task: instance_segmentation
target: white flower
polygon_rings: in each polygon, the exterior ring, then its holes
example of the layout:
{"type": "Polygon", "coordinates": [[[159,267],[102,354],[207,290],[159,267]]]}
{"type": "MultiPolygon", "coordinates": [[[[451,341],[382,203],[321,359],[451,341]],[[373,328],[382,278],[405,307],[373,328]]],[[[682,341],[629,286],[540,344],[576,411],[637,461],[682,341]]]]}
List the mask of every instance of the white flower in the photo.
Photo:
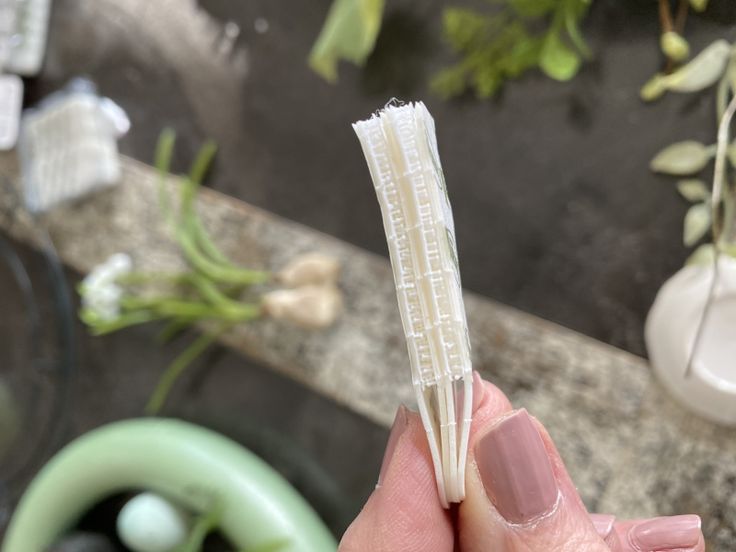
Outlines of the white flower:
{"type": "Polygon", "coordinates": [[[132,272],[132,259],[127,255],[120,252],[111,256],[104,262],[94,267],[92,271],[86,276],[82,283],[82,301],[83,307],[90,310],[100,319],[106,321],[114,320],[120,313],[120,304],[123,294],[123,289],[116,281],[119,277],[132,272]]]}
{"type": "Polygon", "coordinates": [[[321,253],[314,252],[298,256],[291,260],[277,275],[278,280],[287,287],[295,288],[306,285],[315,285],[335,283],[339,275],[340,269],[340,262],[335,257],[321,253]]]}
{"type": "Polygon", "coordinates": [[[318,286],[314,285],[303,286],[295,289],[287,289],[277,290],[267,293],[263,297],[263,309],[266,314],[276,319],[284,320],[309,329],[318,329],[330,326],[336,319],[342,309],[342,294],[336,286],[331,284],[318,286]]]}

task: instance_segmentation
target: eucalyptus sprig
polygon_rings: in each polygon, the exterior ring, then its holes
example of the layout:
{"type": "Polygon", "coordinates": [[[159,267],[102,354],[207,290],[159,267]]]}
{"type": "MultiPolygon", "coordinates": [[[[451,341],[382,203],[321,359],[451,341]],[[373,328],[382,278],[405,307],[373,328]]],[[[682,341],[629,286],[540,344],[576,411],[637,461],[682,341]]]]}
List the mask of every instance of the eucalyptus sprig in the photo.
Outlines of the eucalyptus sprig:
{"type": "Polygon", "coordinates": [[[488,98],[495,94],[506,80],[518,77],[529,69],[538,67],[548,76],[559,81],[568,81],[576,75],[584,59],[590,58],[591,53],[580,31],[579,25],[588,12],[592,0],[490,0],[495,5],[490,14],[457,7],[447,8],[443,15],[444,35],[453,50],[461,56],[461,62],[439,73],[432,82],[433,89],[445,98],[459,95],[471,87],[479,98],[488,98]],[[540,23],[544,30],[539,31],[540,23]]]}
{"type": "Polygon", "coordinates": [[[724,128],[722,121],[729,115],[727,107],[736,95],[736,47],[723,40],[717,40],[688,63],[669,75],[657,77],[648,84],[642,94],[645,99],[651,99],[653,95],[645,92],[663,93],[668,90],[678,92],[700,92],[718,83],[715,90],[716,118],[720,128],[715,143],[707,144],[692,140],[680,141],[661,150],[651,161],[650,168],[656,172],[680,178],[677,184],[678,192],[692,204],[685,217],[683,232],[683,243],[690,248],[701,241],[710,230],[712,234],[712,243],[702,244],[688,260],[688,264],[701,264],[711,262],[718,252],[736,257],[736,182],[726,164],[726,158],[732,169],[736,167],[736,142],[730,142],[727,124],[724,128]],[[709,188],[701,177],[702,173],[713,161],[718,151],[726,152],[723,163],[717,162],[712,176],[713,188],[709,188]]]}
{"type": "Polygon", "coordinates": [[[165,182],[169,169],[175,142],[174,131],[166,130],[160,136],[154,161],[159,172],[159,199],[162,215],[187,265],[187,270],[171,273],[134,271],[131,257],[122,253],[115,254],[93,269],[77,288],[83,301],[79,316],[93,335],[103,335],[132,326],[157,321],[166,322],[160,334],[160,342],[168,341],[186,329],[195,326],[207,328],[165,370],[146,407],[147,414],[155,414],[161,409],[172,387],[184,370],[220,336],[239,324],[248,323],[266,316],[311,328],[324,328],[335,321],[342,303],[341,294],[335,284],[340,264],[333,258],[314,253],[296,258],[277,274],[238,266],[219,249],[205,228],[195,209],[195,199],[216,151],[215,145],[209,142],[201,149],[179,188],[178,200],[174,207],[165,182]],[[289,289],[278,289],[264,293],[253,293],[251,286],[276,280],[289,289]]]}

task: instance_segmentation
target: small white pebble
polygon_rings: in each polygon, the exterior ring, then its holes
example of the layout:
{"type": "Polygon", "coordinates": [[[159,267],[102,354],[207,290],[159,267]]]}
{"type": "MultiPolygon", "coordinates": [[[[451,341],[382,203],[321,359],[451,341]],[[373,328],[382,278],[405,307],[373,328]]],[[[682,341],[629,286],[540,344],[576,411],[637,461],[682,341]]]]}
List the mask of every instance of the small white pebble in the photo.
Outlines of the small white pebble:
{"type": "Polygon", "coordinates": [[[118,515],[117,522],[117,533],[122,542],[133,552],[171,552],[186,541],[190,528],[190,519],[182,510],[164,498],[154,493],[146,492],[136,496],[126,503],[118,515]]]}
{"type": "Polygon", "coordinates": [[[257,17],[254,22],[254,27],[255,31],[259,34],[264,34],[268,31],[270,26],[267,20],[262,17],[257,17]]]}

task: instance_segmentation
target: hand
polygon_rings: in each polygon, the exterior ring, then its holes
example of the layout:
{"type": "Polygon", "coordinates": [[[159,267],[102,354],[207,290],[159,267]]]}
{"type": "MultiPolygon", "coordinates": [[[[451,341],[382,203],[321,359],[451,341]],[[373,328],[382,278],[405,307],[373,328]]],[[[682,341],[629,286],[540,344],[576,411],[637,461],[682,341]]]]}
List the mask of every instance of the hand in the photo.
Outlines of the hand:
{"type": "Polygon", "coordinates": [[[456,510],[446,511],[441,506],[437,494],[432,463],[424,429],[418,414],[400,408],[391,432],[377,486],[360,514],[343,537],[338,552],[625,552],[705,552],[705,546],[698,516],[690,515],[626,521],[618,521],[611,515],[588,514],[549,435],[543,426],[524,410],[513,410],[509,401],[499,389],[474,374],[474,410],[466,477],[466,499],[456,510]]]}

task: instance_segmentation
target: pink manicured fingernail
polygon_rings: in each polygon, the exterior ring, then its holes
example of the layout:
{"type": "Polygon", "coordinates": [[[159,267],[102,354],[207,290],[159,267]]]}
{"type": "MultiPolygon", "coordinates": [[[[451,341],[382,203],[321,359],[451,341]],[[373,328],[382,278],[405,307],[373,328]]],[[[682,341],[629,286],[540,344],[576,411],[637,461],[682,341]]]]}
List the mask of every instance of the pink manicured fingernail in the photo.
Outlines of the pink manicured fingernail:
{"type": "Polygon", "coordinates": [[[480,375],[477,371],[473,371],[473,402],[472,411],[475,412],[478,408],[482,402],[485,395],[485,386],[483,381],[480,375]]]}
{"type": "Polygon", "coordinates": [[[693,548],[697,545],[701,535],[701,518],[696,515],[679,515],[681,516],[661,517],[646,521],[632,527],[629,533],[629,541],[637,550],[646,551],[657,551],[676,550],[693,548]]]}
{"type": "Polygon", "coordinates": [[[604,540],[609,536],[613,529],[615,520],[615,516],[606,514],[590,514],[590,518],[599,536],[604,540]]]}
{"type": "Polygon", "coordinates": [[[541,437],[526,410],[522,409],[502,420],[483,437],[475,447],[475,457],[486,493],[501,515],[510,523],[525,523],[552,510],[557,500],[558,490],[550,462],[541,437]]]}
{"type": "Polygon", "coordinates": [[[379,473],[378,486],[380,486],[393,456],[396,447],[401,436],[407,427],[408,423],[407,408],[402,404],[398,409],[392,426],[379,473]]]}

